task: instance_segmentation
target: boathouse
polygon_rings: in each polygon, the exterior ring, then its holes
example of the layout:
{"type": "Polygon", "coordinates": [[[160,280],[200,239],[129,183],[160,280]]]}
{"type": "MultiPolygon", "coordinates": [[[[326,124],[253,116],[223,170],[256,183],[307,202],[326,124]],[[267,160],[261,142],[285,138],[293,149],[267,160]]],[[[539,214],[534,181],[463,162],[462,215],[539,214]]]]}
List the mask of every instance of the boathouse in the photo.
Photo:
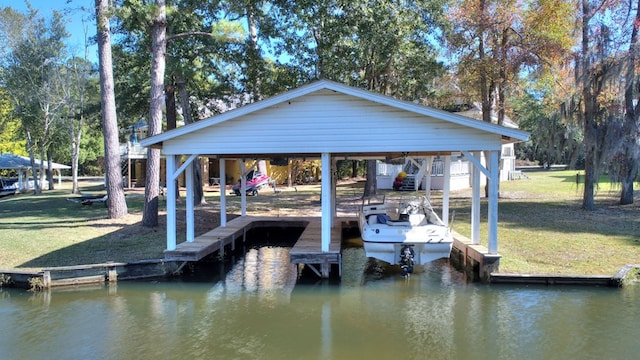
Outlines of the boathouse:
{"type": "MultiPolygon", "coordinates": [[[[503,144],[528,140],[528,132],[497,125],[442,111],[326,80],[319,80],[287,92],[175,129],[141,140],[141,146],[160,148],[166,159],[166,177],[168,185],[186,170],[186,244],[194,243],[194,207],[192,193],[191,169],[198,157],[205,157],[239,161],[243,174],[246,161],[257,159],[321,159],[321,216],[317,240],[321,253],[331,254],[331,233],[336,222],[335,199],[335,179],[325,174],[333,174],[338,159],[381,159],[397,157],[442,158],[448,164],[451,153],[462,153],[473,165],[470,249],[480,242],[481,175],[489,179],[487,219],[488,248],[485,252],[497,265],[498,253],[498,190],[500,150],[503,144]]],[[[176,250],[176,187],[167,186],[167,253],[176,250]]],[[[444,174],[442,220],[448,223],[449,201],[448,173],[444,174]]],[[[221,217],[221,229],[227,225],[226,193],[221,191],[220,199],[221,217]]],[[[220,187],[225,188],[225,161],[220,161],[220,187]]],[[[241,218],[247,217],[245,194],[243,190],[241,218]]],[[[461,256],[469,256],[466,249],[461,256]]]]}

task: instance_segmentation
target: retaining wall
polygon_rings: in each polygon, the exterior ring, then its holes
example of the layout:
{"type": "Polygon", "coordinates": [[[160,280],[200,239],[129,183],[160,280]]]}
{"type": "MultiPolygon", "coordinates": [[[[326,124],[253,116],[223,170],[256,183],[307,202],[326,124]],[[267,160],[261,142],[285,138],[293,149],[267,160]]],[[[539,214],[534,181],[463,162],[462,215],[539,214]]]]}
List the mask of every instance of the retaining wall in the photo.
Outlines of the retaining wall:
{"type": "Polygon", "coordinates": [[[118,280],[127,280],[147,278],[156,278],[168,276],[178,270],[179,264],[176,262],[159,259],[157,260],[147,260],[125,263],[107,262],[109,263],[44,268],[40,271],[0,270],[0,274],[4,276],[5,282],[4,286],[32,289],[47,288],[58,286],[76,285],[109,282],[114,282],[118,280]]]}

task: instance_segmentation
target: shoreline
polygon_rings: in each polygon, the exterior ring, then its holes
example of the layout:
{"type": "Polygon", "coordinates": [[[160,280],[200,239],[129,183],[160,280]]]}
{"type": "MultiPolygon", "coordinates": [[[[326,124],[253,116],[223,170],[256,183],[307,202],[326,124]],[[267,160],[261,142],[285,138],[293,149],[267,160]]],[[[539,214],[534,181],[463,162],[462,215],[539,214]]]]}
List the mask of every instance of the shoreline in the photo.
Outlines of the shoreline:
{"type": "MultiPolygon", "coordinates": [[[[28,289],[34,291],[63,287],[103,283],[114,283],[118,281],[131,281],[154,278],[166,278],[176,274],[180,269],[179,262],[163,259],[154,259],[131,262],[111,262],[99,264],[92,264],[44,268],[39,271],[27,271],[16,269],[6,270],[0,269],[0,287],[28,289]]],[[[614,275],[577,275],[492,273],[486,285],[535,285],[558,286],[586,286],[622,288],[640,273],[640,264],[627,264],[614,275]]]]}

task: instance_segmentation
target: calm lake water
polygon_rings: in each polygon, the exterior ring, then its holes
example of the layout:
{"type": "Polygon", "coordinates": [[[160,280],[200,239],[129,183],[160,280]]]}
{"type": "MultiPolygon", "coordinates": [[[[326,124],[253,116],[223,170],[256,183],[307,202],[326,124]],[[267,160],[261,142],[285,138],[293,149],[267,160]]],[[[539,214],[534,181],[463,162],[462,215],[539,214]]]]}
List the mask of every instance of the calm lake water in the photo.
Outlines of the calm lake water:
{"type": "Polygon", "coordinates": [[[361,248],[345,249],[343,274],[341,283],[324,283],[308,280],[296,282],[297,272],[288,262],[288,248],[264,247],[251,250],[219,274],[215,270],[184,281],[160,282],[153,281],[121,282],[115,285],[60,289],[39,293],[0,289],[0,359],[358,359],[637,359],[640,353],[640,290],[637,285],[624,289],[488,285],[469,284],[443,261],[431,264],[406,281],[395,273],[384,275],[363,275],[367,261],[361,248]]]}

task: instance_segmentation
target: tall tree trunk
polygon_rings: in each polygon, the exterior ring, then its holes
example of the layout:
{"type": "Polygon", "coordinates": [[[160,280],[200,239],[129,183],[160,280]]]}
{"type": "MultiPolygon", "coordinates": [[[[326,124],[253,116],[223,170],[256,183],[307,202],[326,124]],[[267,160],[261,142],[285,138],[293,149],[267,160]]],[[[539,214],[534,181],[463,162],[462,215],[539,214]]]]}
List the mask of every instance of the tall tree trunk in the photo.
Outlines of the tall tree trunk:
{"type": "Polygon", "coordinates": [[[55,189],[54,184],[53,171],[53,167],[51,153],[50,149],[48,149],[46,153],[47,161],[47,168],[46,173],[48,184],[48,190],[53,190],[55,189]]]}
{"type": "Polygon", "coordinates": [[[486,62],[485,45],[485,25],[487,20],[486,11],[486,5],[485,0],[480,0],[479,2],[480,24],[478,38],[478,58],[480,63],[479,74],[479,84],[481,96],[481,102],[482,118],[484,122],[491,122],[492,98],[492,89],[489,85],[491,82],[488,76],[488,71],[486,62]]]}
{"type": "Polygon", "coordinates": [[[82,131],[82,128],[84,120],[84,115],[81,113],[77,131],[73,128],[73,122],[71,119],[71,136],[72,142],[71,146],[72,160],[72,194],[79,194],[78,179],[78,171],[80,152],[80,147],[82,131]]]}
{"type": "Polygon", "coordinates": [[[592,93],[593,81],[590,71],[590,52],[589,29],[590,11],[589,0],[582,0],[582,43],[581,48],[582,62],[581,66],[582,84],[583,111],[585,154],[585,184],[584,188],[582,208],[586,210],[593,210],[595,206],[594,203],[594,186],[596,175],[595,167],[596,151],[596,126],[594,117],[596,113],[594,104],[595,100],[592,93]]]}
{"type": "Polygon", "coordinates": [[[173,83],[168,83],[165,87],[165,96],[166,120],[167,124],[166,127],[167,131],[177,128],[177,114],[175,96],[175,87],[173,83]]]}
{"type": "Polygon", "coordinates": [[[595,127],[585,118],[594,116],[589,114],[585,114],[584,136],[585,146],[585,182],[583,196],[582,208],[586,210],[593,210],[595,207],[594,196],[595,180],[596,176],[595,167],[595,154],[596,150],[595,137],[595,127]]]}
{"type": "MultiPolygon", "coordinates": [[[[149,128],[149,136],[153,136],[161,133],[162,117],[162,110],[164,83],[164,78],[166,62],[166,11],[165,0],[155,0],[155,12],[151,28],[152,36],[152,56],[151,79],[149,128]]],[[[145,189],[145,200],[142,224],[148,227],[154,227],[158,225],[158,200],[160,183],[159,179],[160,175],[160,150],[149,148],[147,151],[147,159],[145,189]]],[[[171,186],[171,184],[166,184],[166,186],[171,186]]]]}
{"type": "Polygon", "coordinates": [[[252,101],[262,100],[261,87],[262,65],[258,41],[256,18],[256,7],[253,2],[249,2],[246,9],[249,34],[248,42],[249,40],[247,55],[248,77],[249,91],[251,95],[252,101]]]}
{"type": "Polygon", "coordinates": [[[42,190],[44,190],[44,186],[43,186],[45,178],[45,168],[44,166],[45,156],[44,152],[41,147],[39,157],[40,163],[38,166],[38,177],[41,191],[42,190]]]}
{"type": "MultiPolygon", "coordinates": [[[[494,83],[489,74],[489,70],[487,64],[487,59],[485,47],[485,38],[486,32],[485,27],[487,23],[488,19],[486,7],[486,0],[480,0],[479,3],[480,22],[478,38],[478,58],[480,62],[479,75],[479,81],[478,85],[480,89],[481,99],[481,103],[482,121],[490,123],[492,122],[491,118],[493,107],[493,99],[494,83]]],[[[487,177],[485,188],[485,197],[489,197],[489,182],[491,180],[487,177]]],[[[485,163],[488,164],[488,152],[485,152],[485,163]]]]}
{"type": "Polygon", "coordinates": [[[376,179],[377,167],[376,160],[366,160],[367,175],[364,190],[363,197],[371,196],[377,194],[377,183],[376,179]]]}
{"type": "MultiPolygon", "coordinates": [[[[35,154],[33,149],[33,145],[32,138],[30,131],[25,129],[26,136],[27,148],[29,153],[31,170],[33,178],[34,184],[34,194],[38,195],[41,193],[41,189],[39,185],[37,174],[38,174],[37,169],[35,162],[35,154]]],[[[26,187],[28,190],[29,178],[27,175],[26,180],[26,187]]]]}
{"type": "Polygon", "coordinates": [[[507,56],[507,50],[509,38],[509,34],[513,29],[505,29],[501,35],[500,46],[499,53],[500,51],[499,66],[499,81],[496,87],[497,91],[497,102],[498,102],[496,111],[497,115],[497,125],[504,125],[505,112],[506,94],[508,81],[506,76],[509,76],[508,66],[510,65],[507,56]]]}
{"type": "Polygon", "coordinates": [[[183,115],[184,121],[185,119],[185,124],[190,124],[194,122],[193,120],[189,98],[189,94],[186,85],[186,81],[182,75],[178,75],[176,80],[176,84],[178,89],[178,96],[183,115]]]}
{"type": "Polygon", "coordinates": [[[125,216],[128,211],[123,189],[122,172],[120,161],[118,131],[115,100],[109,21],[107,16],[109,5],[109,0],[95,0],[98,42],[99,64],[101,92],[101,106],[103,122],[103,128],[105,155],[106,180],[108,199],[107,203],[108,213],[108,218],[113,219],[125,216]]]}
{"type": "MultiPolygon", "coordinates": [[[[191,114],[191,110],[188,91],[186,87],[186,82],[183,76],[179,75],[176,80],[180,102],[180,105],[182,109],[185,124],[190,124],[194,122],[191,114]]],[[[206,200],[204,196],[201,163],[200,161],[194,161],[194,166],[192,166],[193,172],[194,204],[206,204],[206,200]]]]}
{"type": "Polygon", "coordinates": [[[636,14],[631,36],[626,74],[625,103],[624,133],[622,153],[622,169],[621,180],[622,186],[620,198],[620,205],[634,204],[634,179],[638,171],[638,162],[633,150],[635,146],[639,134],[637,122],[638,116],[637,104],[634,106],[634,90],[637,91],[638,81],[635,71],[635,63],[637,60],[637,54],[638,28],[640,25],[640,0],[639,0],[636,6],[636,14]]]}
{"type": "MultiPolygon", "coordinates": [[[[175,97],[175,86],[173,82],[168,83],[170,84],[166,84],[164,96],[165,100],[166,118],[167,125],[166,127],[166,131],[178,128],[177,127],[177,113],[175,97]]],[[[175,188],[176,198],[179,199],[180,197],[180,186],[177,180],[173,185],[175,188]]],[[[167,186],[170,184],[166,184],[167,186]]]]}

